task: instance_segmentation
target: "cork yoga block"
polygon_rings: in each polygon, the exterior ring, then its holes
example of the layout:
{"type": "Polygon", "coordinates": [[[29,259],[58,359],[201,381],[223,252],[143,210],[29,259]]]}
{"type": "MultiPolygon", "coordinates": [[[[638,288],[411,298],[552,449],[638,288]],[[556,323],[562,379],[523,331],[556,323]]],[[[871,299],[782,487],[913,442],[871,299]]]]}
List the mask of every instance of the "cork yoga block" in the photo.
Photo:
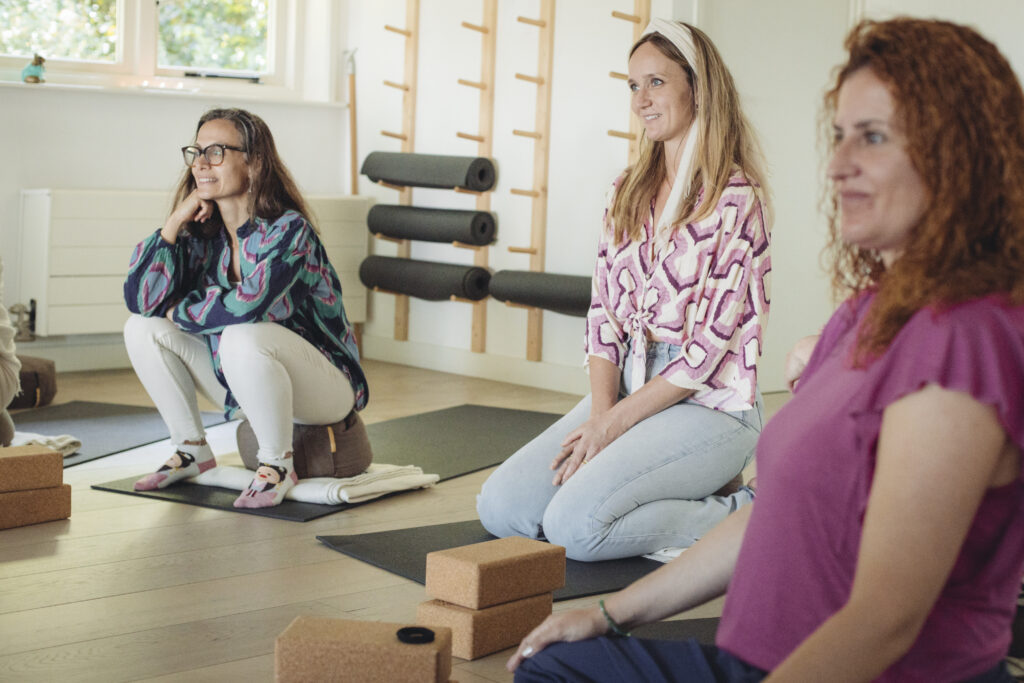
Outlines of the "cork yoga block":
{"type": "Polygon", "coordinates": [[[321,682],[400,683],[446,683],[451,675],[451,630],[446,628],[434,628],[434,642],[419,644],[405,643],[398,640],[397,631],[409,624],[343,620],[299,615],[277,638],[275,644],[275,675],[277,683],[321,682]]]}
{"type": "Polygon", "coordinates": [[[0,448],[0,492],[21,491],[32,489],[52,488],[61,486],[63,473],[63,457],[59,452],[40,446],[29,445],[4,448],[0,448]]]}
{"type": "Polygon", "coordinates": [[[432,552],[427,555],[425,587],[428,596],[471,609],[479,609],[552,591],[563,586],[565,579],[565,551],[563,547],[520,537],[509,537],[491,541],[432,552]]]}
{"type": "Polygon", "coordinates": [[[64,484],[55,487],[0,493],[0,530],[68,518],[71,514],[71,485],[64,484]]]}
{"type": "Polygon", "coordinates": [[[474,610],[437,600],[421,603],[417,609],[417,621],[431,629],[442,626],[452,630],[452,654],[463,659],[472,660],[517,645],[530,631],[541,623],[552,611],[552,593],[547,593],[479,610],[474,610]]]}

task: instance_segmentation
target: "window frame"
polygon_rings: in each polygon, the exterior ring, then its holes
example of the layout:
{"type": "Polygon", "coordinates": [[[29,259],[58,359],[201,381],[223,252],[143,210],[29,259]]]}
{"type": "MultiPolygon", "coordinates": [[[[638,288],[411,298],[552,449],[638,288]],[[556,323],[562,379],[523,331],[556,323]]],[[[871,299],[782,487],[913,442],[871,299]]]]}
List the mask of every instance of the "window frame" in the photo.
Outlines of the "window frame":
{"type": "MultiPolygon", "coordinates": [[[[46,82],[53,83],[118,88],[156,88],[172,92],[176,90],[197,94],[234,94],[256,97],[286,98],[292,87],[288,74],[295,70],[296,59],[286,48],[299,27],[298,6],[303,0],[268,0],[268,72],[259,75],[259,82],[255,83],[245,78],[212,78],[201,76],[185,76],[187,69],[157,68],[158,25],[156,0],[117,0],[117,23],[116,60],[112,62],[73,60],[46,57],[46,82]]],[[[0,56],[0,81],[20,81],[21,72],[31,57],[0,56]]],[[[196,68],[198,72],[215,74],[221,72],[196,68]]],[[[301,99],[301,93],[293,93],[301,99]]]]}

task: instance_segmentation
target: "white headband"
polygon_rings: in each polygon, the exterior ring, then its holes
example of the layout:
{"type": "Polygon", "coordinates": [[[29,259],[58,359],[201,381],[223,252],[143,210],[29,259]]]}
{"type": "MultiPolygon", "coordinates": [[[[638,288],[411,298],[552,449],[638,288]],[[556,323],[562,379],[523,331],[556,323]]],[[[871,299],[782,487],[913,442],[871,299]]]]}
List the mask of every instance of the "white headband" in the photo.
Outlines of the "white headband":
{"type": "MultiPolygon", "coordinates": [[[[676,220],[680,204],[689,193],[696,153],[697,131],[697,111],[685,138],[674,183],[656,228],[656,232],[663,228],[670,228],[676,220]]],[[[642,35],[657,33],[668,39],[679,50],[690,66],[693,73],[693,91],[698,89],[696,51],[691,30],[683,23],[657,18],[653,18],[642,35]]]]}

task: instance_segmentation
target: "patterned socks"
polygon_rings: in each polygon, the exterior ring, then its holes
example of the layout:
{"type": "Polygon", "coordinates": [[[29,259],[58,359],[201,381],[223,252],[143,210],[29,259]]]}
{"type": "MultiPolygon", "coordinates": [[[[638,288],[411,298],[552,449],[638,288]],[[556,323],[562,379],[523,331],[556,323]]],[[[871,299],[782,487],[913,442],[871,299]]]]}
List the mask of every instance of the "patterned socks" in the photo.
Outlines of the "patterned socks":
{"type": "Polygon", "coordinates": [[[135,490],[145,491],[165,488],[171,484],[186,478],[195,476],[216,466],[216,462],[213,452],[205,441],[201,444],[194,444],[186,443],[178,446],[176,452],[154,473],[148,475],[137,481],[134,485],[135,490]]]}
{"type": "Polygon", "coordinates": [[[287,492],[297,483],[298,479],[294,471],[292,456],[290,452],[285,454],[283,458],[264,461],[260,462],[255,475],[249,486],[234,502],[234,507],[241,508],[258,508],[276,506],[282,502],[287,492]]]}

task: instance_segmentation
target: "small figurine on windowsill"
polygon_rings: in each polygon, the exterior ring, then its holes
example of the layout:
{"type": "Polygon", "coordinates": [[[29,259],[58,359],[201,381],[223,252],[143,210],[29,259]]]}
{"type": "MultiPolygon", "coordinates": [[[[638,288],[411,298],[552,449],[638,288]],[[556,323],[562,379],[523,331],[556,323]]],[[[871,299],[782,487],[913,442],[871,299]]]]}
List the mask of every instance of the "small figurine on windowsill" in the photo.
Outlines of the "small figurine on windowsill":
{"type": "Polygon", "coordinates": [[[24,68],[22,72],[22,78],[25,83],[40,83],[44,82],[45,67],[44,66],[45,59],[40,54],[35,54],[31,63],[24,68]]]}

